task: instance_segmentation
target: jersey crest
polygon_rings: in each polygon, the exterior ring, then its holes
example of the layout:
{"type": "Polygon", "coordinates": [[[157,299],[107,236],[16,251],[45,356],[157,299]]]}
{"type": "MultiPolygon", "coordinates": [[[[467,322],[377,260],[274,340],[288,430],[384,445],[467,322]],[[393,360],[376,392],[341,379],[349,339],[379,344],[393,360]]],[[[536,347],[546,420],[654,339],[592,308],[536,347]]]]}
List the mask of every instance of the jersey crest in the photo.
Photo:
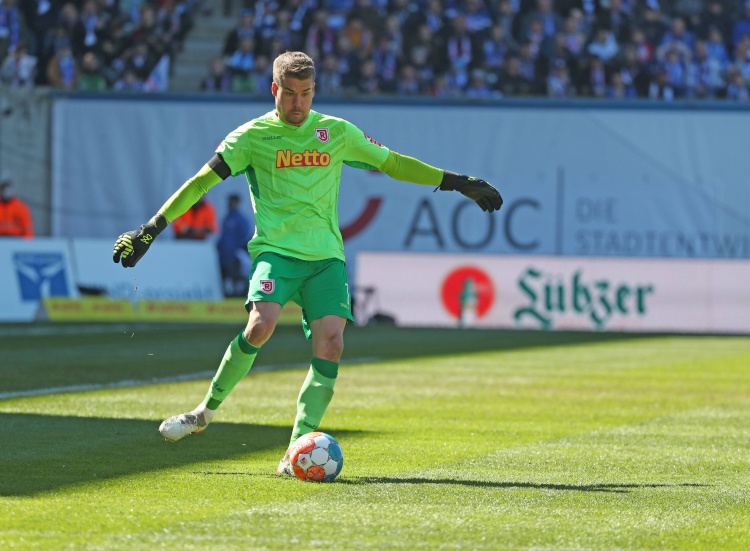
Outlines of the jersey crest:
{"type": "Polygon", "coordinates": [[[275,289],[275,280],[260,280],[260,291],[266,294],[272,294],[275,289]]]}
{"type": "Polygon", "coordinates": [[[328,128],[315,128],[316,137],[320,142],[325,143],[329,141],[330,137],[328,128]]]}

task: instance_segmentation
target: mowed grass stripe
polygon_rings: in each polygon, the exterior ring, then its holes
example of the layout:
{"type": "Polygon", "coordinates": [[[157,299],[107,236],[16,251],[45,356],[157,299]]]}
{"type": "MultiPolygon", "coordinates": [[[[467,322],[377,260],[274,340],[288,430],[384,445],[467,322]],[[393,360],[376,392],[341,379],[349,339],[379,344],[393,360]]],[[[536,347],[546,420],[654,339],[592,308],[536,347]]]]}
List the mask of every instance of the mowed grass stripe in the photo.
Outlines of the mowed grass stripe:
{"type": "Polygon", "coordinates": [[[297,391],[303,375],[297,370],[250,374],[237,388],[208,432],[171,445],[159,440],[156,428],[163,417],[193,406],[205,393],[205,380],[2,401],[8,445],[0,449],[0,547],[108,549],[287,549],[301,546],[310,549],[747,549],[750,512],[747,466],[750,461],[750,339],[726,337],[649,337],[404,359],[342,367],[337,391],[323,427],[341,440],[347,458],[340,480],[330,485],[305,484],[271,475],[288,439],[297,391]]]}

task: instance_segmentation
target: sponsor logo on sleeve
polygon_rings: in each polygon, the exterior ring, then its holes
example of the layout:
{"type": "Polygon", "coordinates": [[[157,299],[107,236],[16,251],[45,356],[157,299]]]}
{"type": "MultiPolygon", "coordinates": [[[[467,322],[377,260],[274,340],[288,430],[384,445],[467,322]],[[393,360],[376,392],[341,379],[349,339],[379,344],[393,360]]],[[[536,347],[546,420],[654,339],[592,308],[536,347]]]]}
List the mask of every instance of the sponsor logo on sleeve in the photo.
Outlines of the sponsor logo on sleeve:
{"type": "Polygon", "coordinates": [[[383,146],[381,143],[374,139],[372,137],[365,133],[363,133],[365,138],[371,142],[372,143],[380,147],[384,147],[383,146]]]}

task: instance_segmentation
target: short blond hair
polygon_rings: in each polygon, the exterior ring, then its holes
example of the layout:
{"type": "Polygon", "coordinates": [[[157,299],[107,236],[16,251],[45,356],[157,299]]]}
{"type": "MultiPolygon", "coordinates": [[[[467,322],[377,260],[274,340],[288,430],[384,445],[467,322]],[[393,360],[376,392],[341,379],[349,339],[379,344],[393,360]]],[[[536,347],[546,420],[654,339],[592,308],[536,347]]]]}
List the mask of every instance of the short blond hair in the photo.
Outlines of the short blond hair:
{"type": "Polygon", "coordinates": [[[273,81],[279,86],[283,85],[283,81],[287,76],[301,80],[310,79],[315,82],[315,67],[313,59],[303,52],[299,51],[287,51],[277,56],[273,63],[273,81]]]}

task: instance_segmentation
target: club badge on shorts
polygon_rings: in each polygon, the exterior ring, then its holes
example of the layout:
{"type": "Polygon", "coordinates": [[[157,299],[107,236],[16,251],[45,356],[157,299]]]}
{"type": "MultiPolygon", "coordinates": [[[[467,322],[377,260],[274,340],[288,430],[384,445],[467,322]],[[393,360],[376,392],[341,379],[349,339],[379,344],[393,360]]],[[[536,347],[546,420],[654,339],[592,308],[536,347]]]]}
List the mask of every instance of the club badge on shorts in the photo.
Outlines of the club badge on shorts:
{"type": "Polygon", "coordinates": [[[260,280],[260,291],[265,294],[272,294],[275,289],[275,280],[260,280]]]}
{"type": "Polygon", "coordinates": [[[328,128],[315,128],[315,132],[318,140],[323,143],[324,143],[328,142],[330,138],[328,128]]]}

